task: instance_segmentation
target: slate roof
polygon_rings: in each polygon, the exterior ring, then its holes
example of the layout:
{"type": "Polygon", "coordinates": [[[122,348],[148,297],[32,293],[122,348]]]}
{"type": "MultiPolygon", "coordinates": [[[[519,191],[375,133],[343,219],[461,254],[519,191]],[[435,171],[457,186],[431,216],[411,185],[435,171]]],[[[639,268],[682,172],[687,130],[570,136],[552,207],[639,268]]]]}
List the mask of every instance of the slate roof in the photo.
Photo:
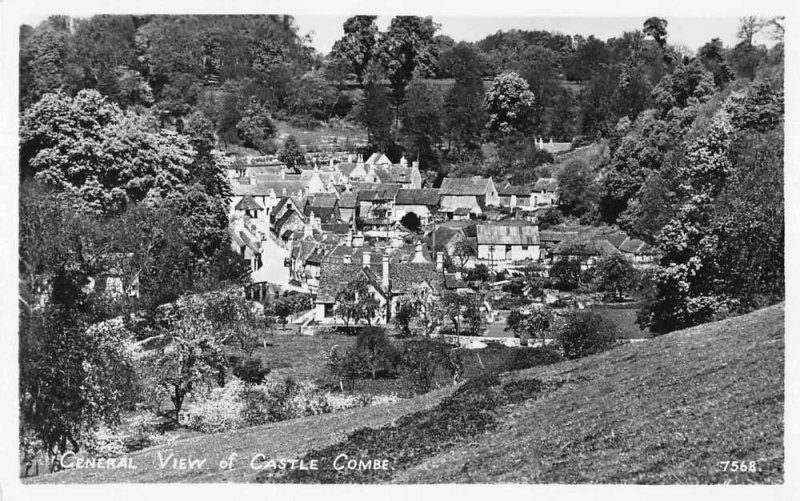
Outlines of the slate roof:
{"type": "Polygon", "coordinates": [[[264,208],[249,195],[245,195],[235,206],[235,210],[245,211],[246,210],[264,210],[264,208]]]}
{"type": "Polygon", "coordinates": [[[533,186],[529,185],[513,185],[510,183],[506,183],[497,186],[497,192],[499,196],[509,196],[513,195],[520,196],[530,196],[532,191],[534,191],[533,186]]]}
{"type": "Polygon", "coordinates": [[[477,227],[477,236],[479,245],[493,244],[498,245],[539,245],[539,239],[538,226],[534,225],[508,224],[479,224],[477,227]]]}
{"type": "Polygon", "coordinates": [[[444,178],[440,188],[441,195],[457,195],[461,196],[476,195],[485,195],[488,190],[491,178],[483,178],[479,176],[475,176],[470,178],[456,178],[448,177],[444,178]]]}
{"type": "Polygon", "coordinates": [[[321,226],[322,231],[326,233],[347,234],[351,227],[348,223],[322,223],[321,226]]]}
{"type": "Polygon", "coordinates": [[[372,168],[382,183],[406,183],[410,182],[410,177],[412,170],[412,168],[399,165],[377,165],[372,168]]]}
{"type": "Polygon", "coordinates": [[[615,246],[618,250],[623,243],[624,242],[629,239],[628,235],[623,232],[617,232],[601,236],[615,246]]]}
{"type": "Polygon", "coordinates": [[[650,245],[643,241],[638,239],[627,238],[622,244],[618,247],[620,251],[630,254],[639,255],[645,254],[646,255],[655,253],[655,249],[650,245]]]}
{"type": "Polygon", "coordinates": [[[439,190],[435,189],[400,189],[397,193],[395,201],[395,205],[416,205],[435,206],[439,204],[440,199],[439,190]]]}
{"type": "MultiPolygon", "coordinates": [[[[382,263],[383,255],[379,250],[375,253],[371,252],[371,264],[370,268],[364,268],[361,260],[353,256],[353,262],[349,264],[340,264],[332,262],[330,258],[336,253],[337,247],[323,262],[320,275],[317,302],[326,303],[334,302],[338,292],[362,272],[376,288],[381,289],[383,267],[382,263]]],[[[391,295],[401,295],[411,290],[413,286],[426,282],[437,292],[441,290],[443,283],[443,277],[436,269],[435,265],[429,262],[425,263],[414,263],[410,262],[400,263],[390,258],[389,274],[391,295]]]]}
{"type": "Polygon", "coordinates": [[[287,196],[297,193],[301,193],[305,191],[305,186],[298,181],[275,179],[266,180],[266,179],[250,184],[244,184],[239,182],[233,181],[231,183],[233,195],[238,196],[250,195],[251,196],[269,196],[274,190],[275,196],[283,196],[285,188],[287,196]]]}
{"type": "Polygon", "coordinates": [[[373,184],[377,188],[369,189],[362,189],[358,191],[357,198],[358,201],[391,200],[395,199],[400,189],[401,189],[399,184],[373,184]]]}
{"type": "Polygon", "coordinates": [[[588,238],[584,236],[578,236],[578,237],[564,240],[558,243],[550,252],[557,255],[588,256],[606,256],[619,252],[609,241],[603,238],[588,238]]]}
{"type": "Polygon", "coordinates": [[[357,163],[338,163],[337,166],[344,176],[349,178],[349,177],[353,170],[357,167],[357,163]]]}
{"type": "Polygon", "coordinates": [[[339,204],[340,208],[354,208],[358,205],[357,194],[353,192],[348,193],[342,193],[339,200],[339,204]]]}
{"type": "Polygon", "coordinates": [[[539,230],[539,237],[541,242],[553,242],[557,243],[570,238],[574,238],[579,234],[576,232],[563,232],[547,230],[539,230]]]}
{"type": "Polygon", "coordinates": [[[534,190],[536,191],[555,192],[558,187],[558,183],[557,179],[553,178],[539,178],[536,182],[534,186],[534,190]]]}

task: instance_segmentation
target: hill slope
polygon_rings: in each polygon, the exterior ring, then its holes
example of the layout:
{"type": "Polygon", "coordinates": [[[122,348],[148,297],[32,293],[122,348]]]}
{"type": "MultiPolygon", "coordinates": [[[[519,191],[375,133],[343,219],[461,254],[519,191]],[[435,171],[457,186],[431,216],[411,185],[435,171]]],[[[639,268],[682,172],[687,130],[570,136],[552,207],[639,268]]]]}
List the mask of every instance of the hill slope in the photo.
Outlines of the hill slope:
{"type": "MultiPolygon", "coordinates": [[[[783,483],[784,309],[783,303],[750,314],[665,335],[645,342],[629,344],[592,357],[505,374],[502,379],[505,389],[517,383],[543,382],[526,388],[544,388],[534,399],[522,398],[475,415],[488,431],[471,436],[463,431],[428,449],[440,452],[422,454],[387,475],[390,482],[405,483],[464,482],[613,483],[783,483]],[[760,472],[723,472],[719,461],[754,461],[760,472]]],[[[437,423],[437,408],[459,406],[469,415],[471,402],[450,387],[395,404],[355,409],[182,441],[132,455],[139,470],[68,471],[31,480],[55,483],[272,481],[249,467],[250,457],[261,452],[268,458],[298,458],[326,448],[335,452],[349,450],[368,434],[378,449],[369,452],[380,458],[389,443],[417,443],[437,423]],[[176,456],[209,457],[208,465],[202,470],[159,469],[157,453],[174,452],[176,456]],[[236,467],[228,472],[217,465],[232,452],[240,454],[236,467]]],[[[499,400],[487,400],[471,389],[469,397],[488,404],[499,400]]],[[[333,477],[333,481],[358,481],[351,476],[333,477]]],[[[313,472],[300,481],[315,481],[313,472]]],[[[384,475],[371,481],[387,481],[384,475]]]]}
{"type": "Polygon", "coordinates": [[[520,404],[507,415],[501,426],[470,443],[434,457],[396,476],[394,481],[420,483],[445,482],[636,483],[779,483],[783,481],[784,305],[780,304],[742,316],[695,327],[583,359],[509,374],[508,380],[538,378],[544,381],[563,380],[567,383],[538,399],[520,404]],[[759,472],[723,472],[720,461],[755,461],[759,472]]]}

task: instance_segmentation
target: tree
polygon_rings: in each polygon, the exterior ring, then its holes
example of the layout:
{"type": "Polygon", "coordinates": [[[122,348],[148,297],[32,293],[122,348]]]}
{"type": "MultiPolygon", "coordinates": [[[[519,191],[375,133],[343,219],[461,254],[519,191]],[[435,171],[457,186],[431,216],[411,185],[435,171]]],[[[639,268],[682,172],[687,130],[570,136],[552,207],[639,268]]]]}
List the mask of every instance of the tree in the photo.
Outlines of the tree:
{"type": "Polygon", "coordinates": [[[579,216],[593,212],[597,197],[593,173],[582,159],[574,159],[566,163],[557,176],[560,191],[559,202],[559,208],[564,214],[579,216]]]}
{"type": "MultiPolygon", "coordinates": [[[[477,245],[476,241],[469,238],[463,238],[456,241],[450,256],[456,266],[459,270],[463,270],[470,259],[477,257],[477,245]]],[[[488,280],[488,274],[486,278],[488,280]]]]}
{"type": "Polygon", "coordinates": [[[719,38],[714,38],[699,49],[698,53],[698,57],[704,66],[713,74],[715,84],[718,88],[722,88],[727,82],[734,80],[735,76],[734,72],[725,59],[725,51],[722,43],[719,38]]]}
{"type": "Polygon", "coordinates": [[[27,75],[26,86],[20,86],[20,99],[23,106],[19,109],[24,109],[28,105],[37,101],[46,94],[62,90],[67,86],[67,79],[65,67],[68,54],[69,33],[66,27],[66,19],[59,16],[52,16],[35,28],[20,47],[21,53],[20,67],[21,76],[27,75]]]}
{"type": "Polygon", "coordinates": [[[484,325],[484,318],[481,311],[482,301],[480,295],[470,294],[465,294],[447,291],[442,296],[441,301],[444,314],[452,322],[456,337],[461,335],[463,322],[467,324],[469,335],[476,336],[481,332],[484,325]]]}
{"type": "Polygon", "coordinates": [[[555,262],[551,267],[549,271],[549,276],[557,282],[557,286],[563,290],[573,290],[579,287],[581,283],[581,266],[580,261],[562,259],[555,262]]]}
{"type": "Polygon", "coordinates": [[[507,319],[505,331],[511,331],[526,344],[529,339],[536,340],[541,340],[543,346],[547,336],[555,323],[555,317],[551,307],[545,307],[535,309],[526,314],[522,313],[519,309],[512,310],[507,319]]]}
{"type": "Polygon", "coordinates": [[[73,98],[60,94],[48,94],[23,113],[20,130],[21,172],[23,176],[31,176],[59,190],[76,194],[93,210],[101,212],[121,212],[129,203],[142,200],[149,194],[165,195],[178,189],[186,182],[195,153],[185,136],[166,130],[154,131],[148,119],[130,112],[124,113],[94,90],[82,90],[73,98]]]}
{"type": "Polygon", "coordinates": [[[305,166],[305,156],[295,136],[290,135],[286,140],[278,156],[278,160],[285,163],[290,169],[297,169],[301,166],[305,166]]]}
{"type": "Polygon", "coordinates": [[[495,77],[485,97],[485,103],[489,118],[486,126],[490,133],[496,136],[508,135],[515,132],[525,132],[531,124],[531,115],[535,100],[527,82],[518,74],[514,72],[507,72],[495,77]]]}
{"type": "Polygon", "coordinates": [[[455,84],[446,95],[444,106],[446,130],[449,141],[455,144],[457,149],[476,150],[480,145],[480,139],[487,119],[483,103],[484,88],[481,76],[483,71],[483,65],[479,58],[478,52],[469,44],[461,42],[442,54],[440,66],[455,78],[455,84]]]}
{"type": "Polygon", "coordinates": [[[699,60],[694,60],[688,64],[679,64],[671,74],[664,76],[652,92],[654,102],[661,112],[663,116],[674,107],[685,108],[693,99],[703,103],[708,100],[714,92],[714,77],[709,71],[705,69],[699,60]]]}
{"type": "Polygon", "coordinates": [[[185,397],[192,392],[209,386],[220,379],[225,370],[225,359],[220,337],[212,322],[205,318],[201,311],[179,311],[167,320],[168,327],[163,331],[167,344],[153,355],[156,359],[158,379],[157,384],[169,392],[175,411],[175,420],[179,423],[180,413],[185,397]]]}
{"type": "Polygon", "coordinates": [[[420,81],[412,81],[409,85],[407,91],[407,100],[402,109],[402,132],[405,140],[406,150],[413,157],[417,157],[422,164],[429,168],[438,164],[437,145],[441,142],[443,130],[442,117],[442,108],[443,104],[441,94],[433,87],[420,81]]]}
{"type": "Polygon", "coordinates": [[[400,223],[411,231],[414,232],[418,232],[421,227],[421,222],[419,217],[416,213],[412,212],[408,212],[401,218],[400,223]]]}
{"type": "Polygon", "coordinates": [[[621,301],[623,297],[623,292],[632,288],[636,283],[638,274],[632,263],[621,253],[616,253],[604,257],[598,260],[595,269],[594,280],[599,290],[606,292],[611,293],[616,300],[621,301]]]}
{"type": "Polygon", "coordinates": [[[394,318],[395,325],[402,331],[403,337],[430,337],[437,331],[443,322],[444,310],[441,305],[440,298],[434,295],[432,290],[426,284],[417,284],[412,287],[408,294],[402,297],[397,306],[397,313],[394,318]]]}
{"type": "Polygon", "coordinates": [[[329,55],[329,59],[344,61],[354,74],[359,85],[363,85],[367,69],[374,57],[378,34],[378,29],[375,23],[377,16],[354,16],[347,19],[343,24],[344,36],[335,42],[329,55]]]}
{"type": "Polygon", "coordinates": [[[244,146],[257,149],[262,153],[269,153],[274,150],[270,140],[275,134],[276,130],[269,113],[265,106],[256,102],[251,102],[241,114],[241,117],[235,126],[239,137],[243,142],[244,146]]]}
{"type": "Polygon", "coordinates": [[[356,340],[355,351],[362,353],[368,364],[373,379],[376,379],[378,373],[382,372],[386,373],[394,370],[399,356],[398,352],[386,336],[384,329],[376,327],[370,327],[360,332],[356,340]]]}
{"type": "Polygon", "coordinates": [[[433,76],[438,63],[438,54],[434,37],[438,27],[430,17],[404,16],[396,16],[391,20],[389,28],[379,38],[377,49],[380,60],[386,71],[388,77],[395,106],[399,108],[405,97],[406,86],[415,76],[422,77],[433,76]]]}
{"type": "Polygon", "coordinates": [[[354,279],[338,292],[335,299],[335,313],[344,320],[346,326],[350,326],[350,321],[357,325],[362,319],[371,325],[374,318],[378,313],[381,307],[379,301],[375,298],[370,289],[370,285],[366,278],[361,275],[354,279]]]}
{"type": "Polygon", "coordinates": [[[666,19],[655,17],[650,17],[644,23],[644,34],[653,38],[662,49],[666,46],[667,28],[668,23],[666,19]]]}
{"type": "Polygon", "coordinates": [[[573,311],[565,315],[556,332],[557,340],[566,357],[570,359],[580,358],[607,350],[614,346],[618,335],[618,331],[615,325],[610,321],[595,313],[587,311],[573,311]]]}
{"type": "Polygon", "coordinates": [[[368,136],[367,141],[369,146],[379,151],[387,151],[393,142],[391,133],[392,117],[390,104],[387,95],[381,86],[374,82],[368,82],[364,91],[364,99],[356,113],[357,120],[366,127],[368,136]]]}

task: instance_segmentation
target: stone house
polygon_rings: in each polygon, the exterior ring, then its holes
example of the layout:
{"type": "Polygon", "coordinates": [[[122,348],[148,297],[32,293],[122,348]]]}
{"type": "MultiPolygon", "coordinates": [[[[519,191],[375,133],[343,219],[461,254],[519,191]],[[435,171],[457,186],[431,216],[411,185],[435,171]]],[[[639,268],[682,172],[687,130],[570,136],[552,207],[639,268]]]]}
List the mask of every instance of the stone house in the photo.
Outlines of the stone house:
{"type": "Polygon", "coordinates": [[[427,226],[431,221],[438,208],[440,199],[439,190],[433,189],[400,189],[395,198],[393,217],[393,221],[400,221],[406,214],[414,212],[420,219],[422,226],[427,226]]]}
{"type": "Polygon", "coordinates": [[[484,178],[477,175],[470,178],[456,178],[448,177],[444,179],[440,188],[440,211],[446,213],[451,219],[456,209],[467,209],[472,214],[481,214],[487,206],[499,206],[500,202],[498,193],[492,178],[484,178]]]}
{"type": "Polygon", "coordinates": [[[488,265],[491,270],[500,270],[517,266],[520,262],[529,261],[538,261],[540,254],[540,246],[538,226],[523,221],[486,224],[476,224],[478,255],[478,262],[488,265]]]}

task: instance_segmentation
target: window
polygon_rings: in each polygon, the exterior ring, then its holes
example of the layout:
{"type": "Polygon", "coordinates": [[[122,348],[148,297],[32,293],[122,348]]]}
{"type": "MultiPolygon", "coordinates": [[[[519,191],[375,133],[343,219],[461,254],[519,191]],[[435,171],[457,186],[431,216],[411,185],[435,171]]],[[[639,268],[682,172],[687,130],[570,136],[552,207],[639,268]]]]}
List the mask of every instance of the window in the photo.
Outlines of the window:
{"type": "Polygon", "coordinates": [[[528,246],[527,245],[523,245],[522,247],[521,245],[521,250],[526,251],[528,250],[528,246]]]}
{"type": "Polygon", "coordinates": [[[332,303],[327,303],[325,304],[324,305],[324,317],[329,318],[334,316],[334,304],[332,303]]]}

